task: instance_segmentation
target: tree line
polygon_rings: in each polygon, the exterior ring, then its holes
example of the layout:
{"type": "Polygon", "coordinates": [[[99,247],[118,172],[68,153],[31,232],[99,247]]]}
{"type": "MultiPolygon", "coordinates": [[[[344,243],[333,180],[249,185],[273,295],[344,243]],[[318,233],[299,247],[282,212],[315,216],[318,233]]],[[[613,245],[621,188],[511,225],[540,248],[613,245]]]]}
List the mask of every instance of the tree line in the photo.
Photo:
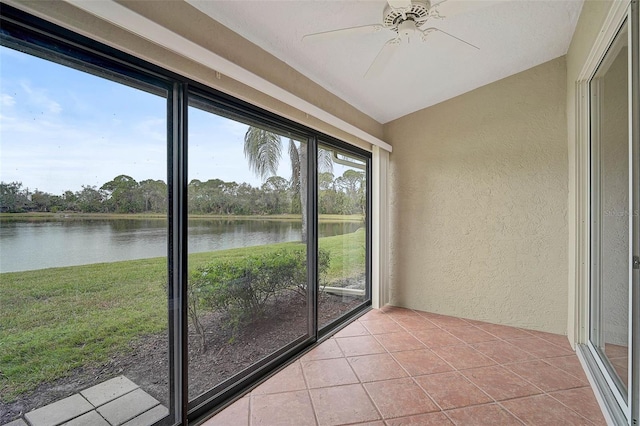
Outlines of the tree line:
{"type": "MultiPolygon", "coordinates": [[[[164,181],[148,179],[138,182],[128,175],[120,175],[100,186],[83,185],[81,190],[75,192],[68,190],[62,194],[56,195],[23,187],[20,182],[0,182],[0,212],[9,213],[40,212],[119,213],[165,213],[167,209],[167,185],[164,181]]],[[[272,176],[267,178],[261,186],[255,187],[247,183],[226,182],[219,179],[213,179],[202,181],[195,179],[188,183],[188,202],[189,212],[194,214],[238,215],[260,215],[301,214],[300,180],[286,179],[279,176],[272,176]]],[[[336,177],[330,172],[319,173],[318,180],[319,194],[318,205],[320,214],[364,214],[366,206],[365,184],[365,175],[363,171],[347,170],[340,176],[336,177]]]]}

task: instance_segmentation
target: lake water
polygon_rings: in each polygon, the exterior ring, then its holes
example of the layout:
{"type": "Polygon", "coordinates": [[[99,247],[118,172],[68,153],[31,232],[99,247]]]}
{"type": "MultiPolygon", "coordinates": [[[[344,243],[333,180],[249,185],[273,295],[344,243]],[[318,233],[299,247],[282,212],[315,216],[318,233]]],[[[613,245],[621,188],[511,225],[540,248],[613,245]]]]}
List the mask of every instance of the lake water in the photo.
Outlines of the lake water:
{"type": "MultiPolygon", "coordinates": [[[[107,262],[167,256],[167,238],[166,221],[161,219],[59,219],[61,220],[13,221],[3,221],[0,225],[0,272],[10,272],[107,262]]],[[[189,252],[194,253],[301,240],[301,222],[257,220],[196,219],[189,221],[189,252]]],[[[338,235],[353,232],[360,227],[359,223],[336,222],[319,224],[320,237],[338,235]]]]}

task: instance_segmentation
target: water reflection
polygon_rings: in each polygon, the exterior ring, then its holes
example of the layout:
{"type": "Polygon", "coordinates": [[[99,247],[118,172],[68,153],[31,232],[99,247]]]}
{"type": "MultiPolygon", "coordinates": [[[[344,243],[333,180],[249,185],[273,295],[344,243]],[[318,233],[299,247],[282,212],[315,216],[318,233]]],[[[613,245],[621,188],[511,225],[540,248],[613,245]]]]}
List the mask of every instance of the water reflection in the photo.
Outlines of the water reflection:
{"type": "MultiPolygon", "coordinates": [[[[163,219],[75,219],[2,221],[0,228],[0,272],[10,272],[125,260],[167,256],[167,222],[163,219]]],[[[195,218],[189,221],[189,250],[193,253],[301,240],[301,223],[296,221],[208,219],[195,218]]],[[[356,222],[319,223],[319,237],[338,235],[353,232],[362,225],[356,222]]]]}

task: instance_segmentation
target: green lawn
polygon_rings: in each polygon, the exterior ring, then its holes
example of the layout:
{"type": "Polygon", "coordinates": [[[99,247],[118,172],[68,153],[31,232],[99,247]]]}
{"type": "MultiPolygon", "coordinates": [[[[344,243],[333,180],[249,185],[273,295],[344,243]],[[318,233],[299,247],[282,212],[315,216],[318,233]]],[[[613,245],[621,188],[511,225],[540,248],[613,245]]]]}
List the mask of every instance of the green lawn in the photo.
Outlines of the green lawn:
{"type": "MultiPolygon", "coordinates": [[[[33,390],[37,385],[63,376],[71,370],[81,366],[102,362],[115,353],[126,350],[127,344],[137,337],[167,330],[165,283],[167,266],[165,258],[148,259],[0,274],[0,399],[7,403],[21,393],[33,390]]],[[[364,270],[365,243],[363,229],[351,234],[320,239],[320,246],[331,254],[328,276],[329,281],[361,274],[364,270]]],[[[288,247],[299,247],[300,243],[284,243],[270,245],[195,254],[189,256],[189,268],[193,269],[217,259],[242,257],[250,252],[257,254],[288,247]]]]}

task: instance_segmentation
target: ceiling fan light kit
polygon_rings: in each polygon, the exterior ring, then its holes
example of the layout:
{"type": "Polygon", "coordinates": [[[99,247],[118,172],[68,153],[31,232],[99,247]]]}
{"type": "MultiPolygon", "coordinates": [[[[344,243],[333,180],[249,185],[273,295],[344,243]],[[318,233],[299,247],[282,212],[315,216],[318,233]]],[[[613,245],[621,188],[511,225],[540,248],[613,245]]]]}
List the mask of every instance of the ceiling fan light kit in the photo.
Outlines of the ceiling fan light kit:
{"type": "Polygon", "coordinates": [[[478,47],[449,33],[434,27],[420,28],[430,20],[444,19],[437,9],[445,0],[433,5],[430,0],[388,0],[383,12],[382,23],[333,30],[305,35],[302,41],[320,41],[345,36],[376,33],[385,30],[395,33],[392,38],[385,43],[364,75],[365,78],[373,77],[381,73],[394,54],[396,49],[403,44],[409,44],[414,40],[425,42],[429,34],[436,31],[440,32],[473,48],[478,49],[478,47]]]}

